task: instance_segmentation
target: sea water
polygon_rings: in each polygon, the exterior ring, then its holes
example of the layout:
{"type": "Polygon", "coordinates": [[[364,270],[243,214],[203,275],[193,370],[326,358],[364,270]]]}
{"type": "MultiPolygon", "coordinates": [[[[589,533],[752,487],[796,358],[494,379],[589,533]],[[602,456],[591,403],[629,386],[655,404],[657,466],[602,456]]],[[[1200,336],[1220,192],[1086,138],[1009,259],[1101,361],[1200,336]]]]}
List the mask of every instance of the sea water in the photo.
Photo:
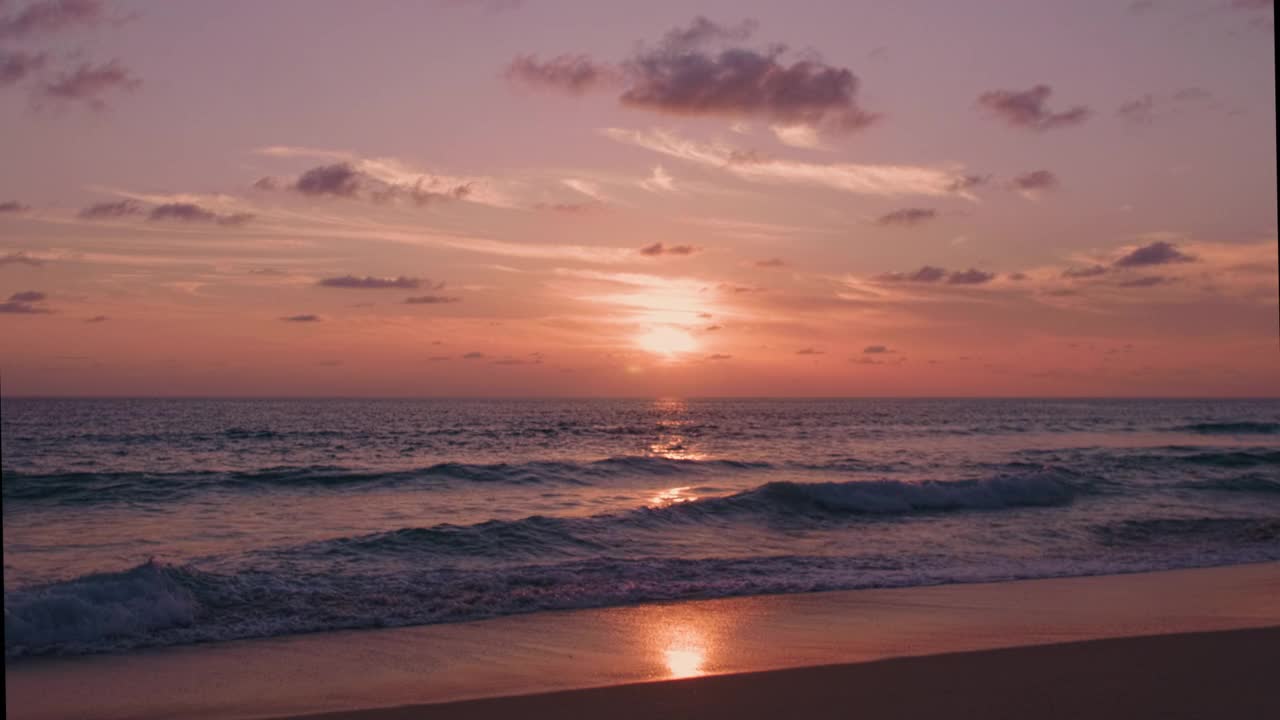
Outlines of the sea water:
{"type": "Polygon", "coordinates": [[[4,399],[2,409],[5,656],[77,654],[329,630],[456,622],[509,614],[665,600],[1129,572],[1280,559],[1280,400],[731,400],[384,400],[4,399]]]}

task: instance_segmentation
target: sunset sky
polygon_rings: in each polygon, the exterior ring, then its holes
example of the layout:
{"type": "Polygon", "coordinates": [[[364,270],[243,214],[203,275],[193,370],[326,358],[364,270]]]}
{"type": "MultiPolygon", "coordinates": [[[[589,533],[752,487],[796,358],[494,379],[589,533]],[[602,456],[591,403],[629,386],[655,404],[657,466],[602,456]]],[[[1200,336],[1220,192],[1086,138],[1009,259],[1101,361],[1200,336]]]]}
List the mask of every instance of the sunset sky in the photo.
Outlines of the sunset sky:
{"type": "Polygon", "coordinates": [[[580,2],[501,0],[413,2],[122,2],[0,0],[0,389],[6,395],[828,395],[1279,395],[1274,35],[1272,3],[1243,0],[1024,2],[580,2]]]}

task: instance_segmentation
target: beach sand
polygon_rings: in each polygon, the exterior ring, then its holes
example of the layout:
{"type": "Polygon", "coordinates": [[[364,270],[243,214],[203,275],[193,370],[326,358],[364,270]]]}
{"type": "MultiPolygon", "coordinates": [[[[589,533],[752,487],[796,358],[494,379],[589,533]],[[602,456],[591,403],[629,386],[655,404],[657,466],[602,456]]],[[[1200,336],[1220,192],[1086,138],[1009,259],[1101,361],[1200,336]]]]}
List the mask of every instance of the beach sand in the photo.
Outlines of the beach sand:
{"type": "Polygon", "coordinates": [[[777,717],[785,713],[821,717],[1275,717],[1280,688],[1272,678],[1280,664],[1280,562],[1111,576],[736,598],[532,614],[450,625],[328,633],[74,658],[37,658],[6,664],[6,708],[9,718],[209,718],[220,720],[340,713],[349,718],[472,717],[777,717]]]}
{"type": "Polygon", "coordinates": [[[480,720],[494,718],[608,718],[614,720],[665,718],[862,718],[1037,719],[1114,718],[1193,718],[1272,719],[1280,717],[1280,690],[1275,681],[1280,662],[1280,627],[1276,628],[1114,639],[761,672],[411,707],[310,716],[315,720],[480,720]]]}

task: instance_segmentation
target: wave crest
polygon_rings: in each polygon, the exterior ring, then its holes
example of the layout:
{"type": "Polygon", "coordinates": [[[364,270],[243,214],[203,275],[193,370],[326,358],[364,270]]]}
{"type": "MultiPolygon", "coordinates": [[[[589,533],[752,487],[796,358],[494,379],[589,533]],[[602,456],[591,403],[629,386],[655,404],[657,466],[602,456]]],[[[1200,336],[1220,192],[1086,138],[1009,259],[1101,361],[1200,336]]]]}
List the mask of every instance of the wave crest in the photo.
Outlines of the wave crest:
{"type": "Polygon", "coordinates": [[[334,466],[274,467],[242,472],[201,471],[170,473],[127,472],[39,474],[5,471],[3,483],[3,498],[17,500],[51,499],[69,503],[120,500],[167,500],[206,490],[285,486],[395,485],[451,481],[512,484],[586,484],[620,478],[709,474],[718,472],[771,469],[768,463],[727,460],[681,460],[652,456],[622,456],[587,462],[535,461],[520,463],[468,463],[446,462],[415,469],[392,471],[363,471],[334,466]]]}
{"type": "Polygon", "coordinates": [[[1280,434],[1280,422],[1256,421],[1237,421],[1233,422],[1206,422],[1190,424],[1175,429],[1182,431],[1211,435],[1232,434],[1280,434]]]}
{"type": "Polygon", "coordinates": [[[87,575],[71,581],[26,589],[5,595],[4,624],[6,655],[19,654],[27,648],[55,645],[73,649],[118,636],[132,636],[194,623],[201,607],[192,591],[180,582],[180,570],[155,562],[149,562],[127,571],[87,575]]]}
{"type": "Polygon", "coordinates": [[[1062,505],[1072,502],[1075,492],[1060,472],[1047,471],[1038,473],[1003,475],[977,480],[908,482],[884,480],[868,481],[809,483],[773,482],[738,495],[673,506],[670,511],[685,512],[721,507],[762,511],[820,512],[830,514],[902,514],[914,512],[1062,505]]]}

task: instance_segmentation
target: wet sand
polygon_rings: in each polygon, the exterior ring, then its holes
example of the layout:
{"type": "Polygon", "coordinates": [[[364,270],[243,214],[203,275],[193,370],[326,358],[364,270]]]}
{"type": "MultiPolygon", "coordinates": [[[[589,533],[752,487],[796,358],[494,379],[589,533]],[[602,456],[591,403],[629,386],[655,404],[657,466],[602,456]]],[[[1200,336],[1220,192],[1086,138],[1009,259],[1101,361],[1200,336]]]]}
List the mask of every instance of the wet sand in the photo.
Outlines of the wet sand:
{"type": "Polygon", "coordinates": [[[311,716],[308,720],[486,720],[492,718],[607,718],[614,720],[665,718],[862,718],[1039,719],[1110,718],[1280,718],[1280,692],[1275,685],[1275,669],[1280,666],[1280,627],[1269,629],[1127,638],[750,673],[423,706],[311,716]]]}
{"type": "Polygon", "coordinates": [[[6,664],[6,710],[10,718],[242,718],[293,717],[338,712],[354,718],[463,717],[641,717],[683,716],[760,717],[799,712],[818,717],[1017,716],[1106,716],[1112,706],[1123,716],[1218,717],[1251,717],[1279,695],[1269,678],[1280,664],[1280,562],[1227,567],[1111,576],[737,598],[533,614],[460,624],[330,633],[163,649],[110,656],[32,659],[6,664]]]}

